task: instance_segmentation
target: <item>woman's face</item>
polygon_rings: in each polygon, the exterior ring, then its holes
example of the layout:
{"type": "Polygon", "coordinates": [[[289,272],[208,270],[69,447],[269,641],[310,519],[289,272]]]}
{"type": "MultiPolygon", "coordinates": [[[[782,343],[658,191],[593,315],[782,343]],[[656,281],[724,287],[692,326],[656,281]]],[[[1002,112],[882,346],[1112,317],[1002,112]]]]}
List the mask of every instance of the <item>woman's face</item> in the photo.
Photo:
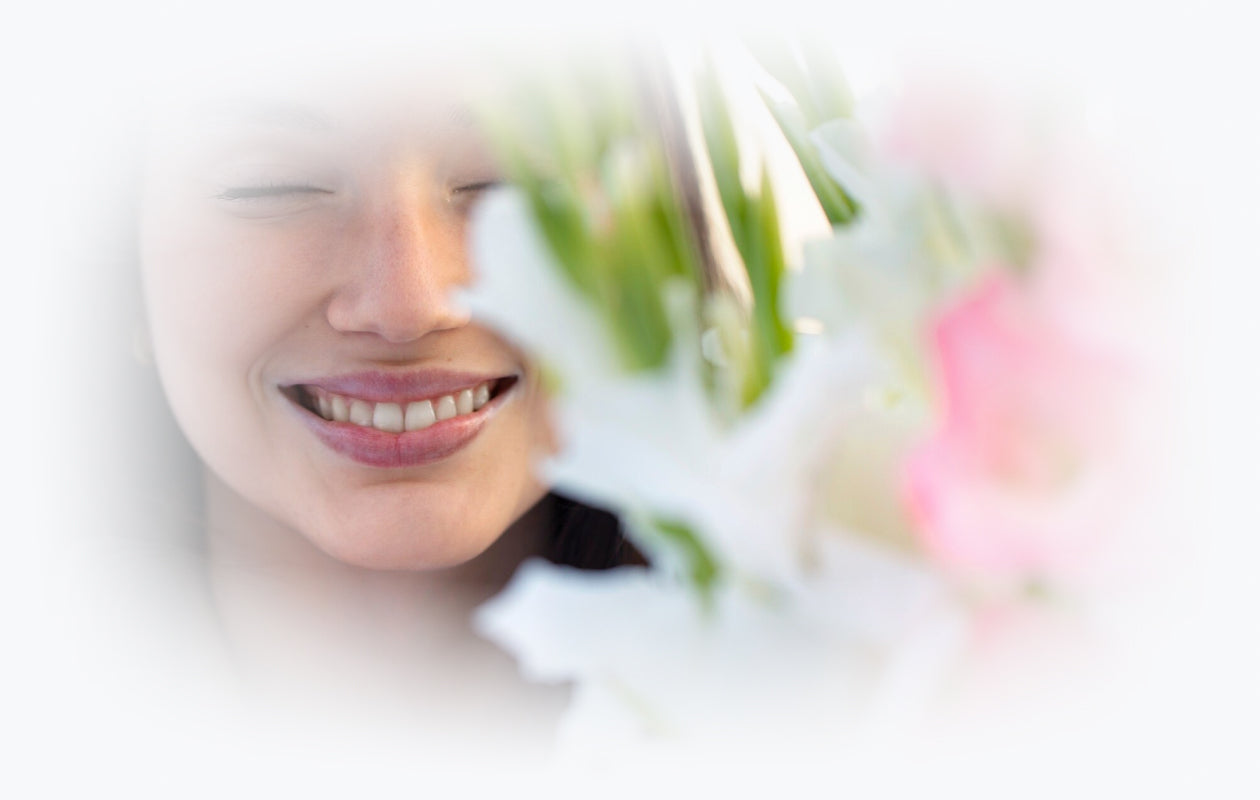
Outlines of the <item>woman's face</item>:
{"type": "Polygon", "coordinates": [[[531,459],[548,442],[535,385],[519,354],[490,332],[469,322],[448,293],[471,279],[465,240],[470,210],[498,173],[455,90],[437,90],[431,81],[415,89],[382,88],[249,90],[187,105],[156,129],[146,176],[140,234],[143,277],[155,359],[173,411],[195,449],[220,482],[253,506],[342,561],[372,568],[421,569],[459,564],[481,553],[545,491],[532,475],[531,459]]]}

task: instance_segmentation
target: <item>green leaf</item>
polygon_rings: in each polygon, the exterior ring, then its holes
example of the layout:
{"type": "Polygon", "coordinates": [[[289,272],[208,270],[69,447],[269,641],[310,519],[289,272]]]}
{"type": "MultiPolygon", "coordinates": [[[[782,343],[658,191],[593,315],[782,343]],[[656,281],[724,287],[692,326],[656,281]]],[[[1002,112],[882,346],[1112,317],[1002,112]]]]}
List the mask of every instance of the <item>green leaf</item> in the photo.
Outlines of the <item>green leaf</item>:
{"type": "Polygon", "coordinates": [[[590,69],[545,71],[522,77],[519,87],[496,105],[484,110],[487,131],[507,174],[525,193],[543,236],[566,275],[607,325],[626,369],[657,369],[665,363],[672,337],[660,294],[669,279],[681,276],[700,286],[703,282],[692,228],[686,218],[667,167],[666,142],[642,105],[641,85],[626,63],[592,64],[590,69]]]}
{"type": "Polygon", "coordinates": [[[700,538],[690,526],[678,521],[657,518],[651,521],[651,526],[669,546],[673,547],[682,557],[688,567],[687,577],[703,596],[710,595],[721,574],[719,565],[700,538]]]}
{"type": "Polygon", "coordinates": [[[795,155],[812,189],[831,225],[847,225],[857,217],[859,208],[857,203],[824,167],[817,149],[811,140],[804,119],[796,107],[773,100],[762,91],[762,98],[795,155]]]}

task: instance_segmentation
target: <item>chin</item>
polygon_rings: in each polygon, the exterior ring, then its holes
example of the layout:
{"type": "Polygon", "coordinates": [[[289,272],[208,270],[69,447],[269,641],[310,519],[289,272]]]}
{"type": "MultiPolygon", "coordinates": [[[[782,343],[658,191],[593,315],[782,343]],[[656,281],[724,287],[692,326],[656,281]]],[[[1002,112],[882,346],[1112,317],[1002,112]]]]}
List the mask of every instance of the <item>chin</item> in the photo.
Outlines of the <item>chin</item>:
{"type": "Polygon", "coordinates": [[[383,527],[362,525],[350,530],[321,530],[308,536],[312,543],[330,557],[345,564],[366,569],[388,571],[426,571],[454,567],[472,560],[490,548],[504,531],[500,530],[471,530],[467,526],[457,531],[443,532],[419,529],[416,525],[383,527]]]}
{"type": "Polygon", "coordinates": [[[415,506],[391,509],[387,503],[353,514],[331,523],[309,525],[302,528],[313,543],[328,556],[346,564],[366,569],[397,571],[428,571],[455,567],[473,560],[490,549],[545,492],[542,486],[522,496],[518,505],[495,508],[482,507],[471,513],[466,509],[462,514],[447,506],[444,513],[416,513],[415,506]]]}

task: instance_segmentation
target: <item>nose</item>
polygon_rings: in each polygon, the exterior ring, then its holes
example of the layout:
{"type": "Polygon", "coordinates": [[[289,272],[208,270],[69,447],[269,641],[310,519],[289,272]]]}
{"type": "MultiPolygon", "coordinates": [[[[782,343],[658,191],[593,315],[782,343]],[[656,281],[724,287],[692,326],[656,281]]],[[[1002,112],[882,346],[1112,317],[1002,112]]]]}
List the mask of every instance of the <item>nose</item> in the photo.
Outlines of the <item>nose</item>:
{"type": "Polygon", "coordinates": [[[371,334],[394,344],[415,341],[432,332],[455,329],[468,323],[468,315],[453,304],[451,290],[469,280],[462,225],[436,203],[416,198],[418,192],[407,192],[409,198],[399,193],[365,211],[349,233],[341,279],[327,307],[327,321],[338,332],[371,334]]]}

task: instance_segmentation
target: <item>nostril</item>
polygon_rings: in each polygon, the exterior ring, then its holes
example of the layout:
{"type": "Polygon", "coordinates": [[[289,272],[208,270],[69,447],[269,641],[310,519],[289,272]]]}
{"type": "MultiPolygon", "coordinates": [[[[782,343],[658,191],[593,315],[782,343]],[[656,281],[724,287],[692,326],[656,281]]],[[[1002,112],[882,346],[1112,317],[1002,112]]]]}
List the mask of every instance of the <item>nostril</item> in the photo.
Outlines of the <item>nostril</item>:
{"type": "Polygon", "coordinates": [[[413,281],[392,281],[377,285],[347,287],[330,300],[325,313],[329,324],[334,330],[344,333],[370,333],[395,344],[408,343],[419,339],[431,332],[456,329],[468,325],[472,319],[470,313],[460,305],[445,287],[433,286],[426,277],[413,281]]]}

